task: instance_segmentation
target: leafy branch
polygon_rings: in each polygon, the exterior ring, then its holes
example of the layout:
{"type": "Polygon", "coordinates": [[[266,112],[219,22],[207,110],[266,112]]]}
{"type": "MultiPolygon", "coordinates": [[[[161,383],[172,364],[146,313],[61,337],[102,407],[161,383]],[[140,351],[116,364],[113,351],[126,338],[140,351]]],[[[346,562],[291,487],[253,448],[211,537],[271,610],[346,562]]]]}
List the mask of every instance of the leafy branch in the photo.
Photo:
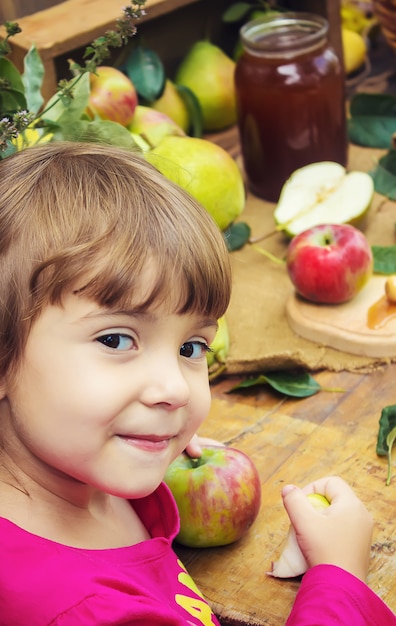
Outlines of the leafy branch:
{"type": "MultiPolygon", "coordinates": [[[[43,99],[40,91],[44,74],[44,69],[34,45],[24,58],[24,72],[22,76],[13,63],[6,57],[11,50],[9,39],[22,31],[16,22],[5,22],[6,37],[0,41],[0,158],[4,158],[14,151],[19,137],[28,128],[33,129],[42,128],[46,134],[60,128],[58,122],[64,110],[71,108],[78,92],[80,82],[84,82],[84,77],[96,72],[99,65],[111,55],[111,49],[124,46],[137,32],[135,22],[146,14],[144,7],[146,0],[131,0],[130,5],[124,8],[121,17],[117,19],[115,29],[107,31],[104,35],[93,41],[85,50],[83,56],[83,65],[73,62],[70,67],[74,77],[71,81],[63,79],[59,81],[56,95],[43,107],[43,99]],[[47,114],[54,109],[58,109],[58,116],[47,118],[47,114]],[[63,111],[59,111],[60,104],[63,111]]],[[[85,108],[78,107],[80,118],[85,108]]],[[[79,93],[85,92],[84,97],[87,97],[87,89],[82,89],[79,93]]],[[[91,130],[95,133],[94,126],[91,130]]]]}

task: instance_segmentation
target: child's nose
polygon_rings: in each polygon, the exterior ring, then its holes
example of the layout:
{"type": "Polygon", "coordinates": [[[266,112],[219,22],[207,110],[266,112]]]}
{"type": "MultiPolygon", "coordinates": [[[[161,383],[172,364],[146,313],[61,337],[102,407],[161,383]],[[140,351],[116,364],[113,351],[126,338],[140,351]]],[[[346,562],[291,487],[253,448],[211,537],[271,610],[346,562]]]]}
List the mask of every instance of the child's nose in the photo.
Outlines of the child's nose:
{"type": "Polygon", "coordinates": [[[176,359],[170,363],[169,359],[162,367],[156,367],[151,371],[144,388],[143,394],[143,402],[147,404],[164,404],[169,406],[169,408],[176,408],[184,406],[188,403],[190,396],[190,387],[176,359]]]}

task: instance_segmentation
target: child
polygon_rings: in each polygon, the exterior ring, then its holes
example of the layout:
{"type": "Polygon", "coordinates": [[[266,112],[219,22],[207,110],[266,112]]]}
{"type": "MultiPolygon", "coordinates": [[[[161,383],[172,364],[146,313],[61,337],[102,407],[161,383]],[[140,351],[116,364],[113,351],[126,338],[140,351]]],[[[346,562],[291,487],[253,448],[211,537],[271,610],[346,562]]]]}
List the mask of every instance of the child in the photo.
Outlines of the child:
{"type": "MultiPolygon", "coordinates": [[[[209,216],[190,196],[164,178],[138,156],[118,149],[87,144],[66,143],[26,149],[0,162],[0,624],[4,626],[207,625],[218,623],[170,545],[178,530],[178,515],[173,499],[162,481],[169,463],[186,448],[208,412],[210,399],[205,352],[215,336],[216,320],[227,310],[231,284],[229,257],[223,238],[209,216]]],[[[350,574],[365,577],[372,525],[363,506],[349,500],[349,490],[335,479],[317,485],[332,499],[326,532],[338,537],[347,518],[355,543],[344,547],[349,560],[329,559],[319,534],[324,522],[308,514],[299,490],[289,487],[283,495],[312,571],[314,583],[302,584],[290,624],[313,623],[299,618],[321,592],[324,577],[333,578],[332,593],[339,601],[347,585],[384,618],[377,622],[384,626],[392,620],[378,598],[350,574]]],[[[319,623],[329,624],[327,607],[333,601],[325,596],[319,623]]],[[[361,615],[347,593],[344,600],[353,615],[361,615]]],[[[373,624],[362,616],[359,624],[373,624]]]]}

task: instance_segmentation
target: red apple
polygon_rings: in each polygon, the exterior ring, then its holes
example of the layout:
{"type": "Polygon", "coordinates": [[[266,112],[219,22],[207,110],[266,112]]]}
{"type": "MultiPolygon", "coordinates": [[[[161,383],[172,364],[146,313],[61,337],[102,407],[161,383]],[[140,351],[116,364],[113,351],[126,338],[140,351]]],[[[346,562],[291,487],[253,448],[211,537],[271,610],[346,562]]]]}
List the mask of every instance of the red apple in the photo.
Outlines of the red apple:
{"type": "Polygon", "coordinates": [[[91,117],[98,116],[102,119],[117,122],[124,126],[129,125],[133,118],[136,107],[138,103],[138,98],[136,90],[131,80],[120,71],[115,68],[108,66],[101,66],[97,68],[97,74],[90,74],[90,94],[87,111],[91,117]]]}
{"type": "Polygon", "coordinates": [[[345,224],[323,224],[311,228],[295,236],[289,245],[286,256],[286,265],[289,276],[297,292],[306,299],[318,303],[327,303],[336,304],[348,301],[360,291],[372,275],[373,269],[373,260],[371,248],[364,234],[355,227],[345,224]]]}
{"type": "Polygon", "coordinates": [[[250,528],[259,511],[261,500],[261,484],[256,467],[247,455],[235,448],[215,446],[204,446],[202,456],[194,460],[185,454],[180,455],[169,467],[165,479],[173,494],[177,504],[180,516],[180,531],[176,539],[182,545],[199,548],[226,545],[236,541],[250,528]]]}

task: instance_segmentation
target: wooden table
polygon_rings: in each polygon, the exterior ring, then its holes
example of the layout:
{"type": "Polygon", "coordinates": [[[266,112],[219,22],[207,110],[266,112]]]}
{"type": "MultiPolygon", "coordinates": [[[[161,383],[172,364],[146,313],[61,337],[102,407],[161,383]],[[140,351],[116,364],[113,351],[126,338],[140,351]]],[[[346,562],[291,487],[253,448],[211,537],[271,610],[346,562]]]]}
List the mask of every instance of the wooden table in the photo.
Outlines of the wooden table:
{"type": "Polygon", "coordinates": [[[212,385],[213,401],[211,413],[199,432],[203,435],[215,438],[249,454],[258,468],[262,485],[262,506],[258,517],[246,536],[236,543],[226,547],[196,550],[177,547],[178,553],[223,625],[276,626],[284,625],[299,585],[299,580],[278,580],[265,575],[271,563],[279,554],[279,547],[288,528],[288,519],[281,502],[280,491],[283,484],[292,482],[301,486],[321,476],[338,473],[353,486],[376,520],[368,584],[396,613],[396,452],[393,479],[389,487],[385,485],[387,467],[385,458],[377,456],[375,451],[379,419],[382,407],[396,403],[396,365],[389,365],[370,374],[322,372],[314,376],[324,389],[343,388],[343,392],[322,391],[308,399],[289,399],[263,385],[238,392],[226,393],[239,379],[226,379],[212,385]]]}

